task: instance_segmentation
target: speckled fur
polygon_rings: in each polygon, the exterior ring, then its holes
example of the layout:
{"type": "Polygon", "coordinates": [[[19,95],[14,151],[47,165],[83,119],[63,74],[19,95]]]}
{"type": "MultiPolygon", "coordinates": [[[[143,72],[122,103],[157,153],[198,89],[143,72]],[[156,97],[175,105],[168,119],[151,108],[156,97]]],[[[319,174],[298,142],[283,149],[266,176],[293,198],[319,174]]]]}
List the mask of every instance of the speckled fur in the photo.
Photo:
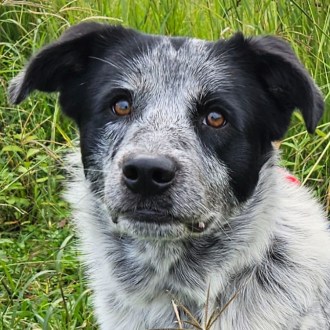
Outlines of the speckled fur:
{"type": "Polygon", "coordinates": [[[286,181],[285,176],[277,167],[266,164],[262,170],[259,184],[254,195],[235,216],[228,219],[229,226],[205,236],[173,240],[157,240],[134,238],[119,232],[115,225],[110,220],[104,205],[94,198],[81,170],[74,173],[75,180],[70,183],[67,198],[75,208],[75,221],[81,240],[81,247],[88,270],[91,285],[95,293],[94,301],[98,320],[103,329],[131,329],[137,330],[170,327],[175,327],[175,317],[171,302],[174,297],[202,320],[208,286],[211,290],[209,301],[212,310],[223,306],[237,293],[234,299],[220,316],[213,329],[271,330],[280,329],[329,329],[329,305],[330,293],[329,289],[330,243],[324,214],[305,188],[286,181]]]}
{"type": "MultiPolygon", "coordinates": [[[[13,82],[10,88],[11,101],[18,103],[34,89],[60,92],[62,109],[77,122],[81,133],[81,150],[68,157],[70,180],[65,197],[72,204],[74,220],[93,298],[97,321],[102,330],[140,330],[178,327],[171,300],[175,299],[187,308],[204,325],[206,301],[211,315],[212,310],[220,310],[230,301],[213,326],[211,330],[330,330],[330,237],[325,214],[306,188],[288,181],[285,172],[279,168],[279,154],[271,145],[272,140],[284,135],[294,106],[300,107],[309,130],[314,129],[322,111],[319,92],[286,44],[275,39],[236,39],[220,45],[193,39],[142,36],[129,30],[88,23],[73,28],[57,43],[41,52],[13,82]],[[173,186],[162,195],[143,198],[129,191],[122,181],[122,165],[126,158],[139,154],[162,155],[174,159],[179,168],[173,186]],[[229,123],[224,130],[212,133],[202,122],[203,114],[198,114],[195,105],[206,95],[214,95],[220,91],[233,108],[229,113],[229,123]],[[130,118],[114,119],[100,108],[108,92],[117,88],[133,91],[134,112],[130,118]],[[48,68],[53,48],[60,53],[62,46],[66,51],[62,66],[54,59],[54,70],[47,75],[55,76],[53,86],[41,77],[39,85],[29,78],[33,73],[47,69],[41,65],[35,66],[47,56],[48,68]],[[267,70],[281,61],[292,66],[293,84],[300,81],[287,98],[283,98],[284,89],[277,86],[282,77],[275,69],[273,77],[267,70]],[[160,224],[135,221],[128,215],[140,208],[166,212],[167,216],[181,221],[160,224]],[[261,53],[265,55],[258,65],[267,63],[266,76],[259,79],[250,72],[249,66],[261,53]],[[79,57],[79,40],[89,33],[94,37],[84,41],[95,45],[87,60],[79,57]],[[129,41],[125,47],[120,45],[109,53],[105,40],[109,40],[116,44],[125,36],[129,41]],[[189,224],[203,222],[207,228],[201,233],[192,232],[189,224]],[[62,78],[64,67],[77,75],[72,82],[62,78]],[[305,101],[296,101],[294,95],[306,87],[305,101]],[[272,117],[276,107],[282,104],[289,109],[272,117]],[[237,147],[227,159],[227,151],[237,147]],[[75,49],[70,48],[70,41],[76,42],[75,49]],[[80,91],[78,96],[71,93],[76,89],[80,91]],[[68,49],[73,53],[72,58],[68,55],[68,49]]],[[[181,311],[182,321],[188,317],[181,311]]]]}

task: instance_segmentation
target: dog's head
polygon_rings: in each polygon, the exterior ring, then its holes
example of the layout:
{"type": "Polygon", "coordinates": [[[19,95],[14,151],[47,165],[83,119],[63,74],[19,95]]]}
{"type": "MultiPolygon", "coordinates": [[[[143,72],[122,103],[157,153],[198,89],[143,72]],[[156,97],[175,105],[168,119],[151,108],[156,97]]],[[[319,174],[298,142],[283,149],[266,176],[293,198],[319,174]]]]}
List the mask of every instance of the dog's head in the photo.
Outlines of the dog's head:
{"type": "Polygon", "coordinates": [[[230,39],[211,42],[194,39],[147,35],[126,28],[92,23],[83,23],[69,29],[60,39],[41,50],[12,82],[9,89],[10,98],[13,103],[20,103],[33,90],[48,92],[59,91],[62,110],[75,120],[80,130],[81,151],[86,178],[90,181],[93,192],[109,211],[109,226],[140,235],[173,236],[205,232],[223,223],[235,207],[246,201],[253,193],[258,181],[260,169],[270,157],[273,141],[281,139],[287,130],[293,109],[300,108],[309,132],[313,132],[322,114],[323,102],[319,91],[286,42],[274,37],[245,38],[239,33],[230,39]]]}

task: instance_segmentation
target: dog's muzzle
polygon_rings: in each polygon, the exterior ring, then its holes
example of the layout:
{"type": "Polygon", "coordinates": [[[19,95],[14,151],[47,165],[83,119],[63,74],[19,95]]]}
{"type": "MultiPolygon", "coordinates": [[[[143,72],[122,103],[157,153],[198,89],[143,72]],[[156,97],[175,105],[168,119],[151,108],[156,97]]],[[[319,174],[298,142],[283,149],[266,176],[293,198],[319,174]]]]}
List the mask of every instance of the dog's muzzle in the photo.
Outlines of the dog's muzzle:
{"type": "Polygon", "coordinates": [[[170,205],[166,205],[161,202],[164,196],[171,194],[170,188],[174,186],[179,173],[179,164],[173,159],[167,156],[159,155],[140,154],[125,158],[121,165],[121,177],[123,185],[128,189],[128,192],[136,196],[140,200],[145,202],[132,205],[128,208],[122,209],[110,210],[112,220],[115,224],[124,220],[134,223],[140,227],[144,224],[147,226],[153,224],[161,227],[170,225],[171,227],[182,226],[191,233],[203,233],[208,225],[208,221],[201,221],[201,219],[182,218],[172,214],[170,205]],[[160,197],[160,205],[154,205],[155,197],[160,197]],[[148,203],[151,199],[154,203],[148,203]]]}

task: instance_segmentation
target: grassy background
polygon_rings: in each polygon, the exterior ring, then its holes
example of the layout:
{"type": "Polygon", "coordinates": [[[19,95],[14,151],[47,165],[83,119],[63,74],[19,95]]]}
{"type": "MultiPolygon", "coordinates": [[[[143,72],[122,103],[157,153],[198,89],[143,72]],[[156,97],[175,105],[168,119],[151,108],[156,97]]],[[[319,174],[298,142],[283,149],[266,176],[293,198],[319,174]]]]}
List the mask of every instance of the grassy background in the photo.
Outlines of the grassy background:
{"type": "Polygon", "coordinates": [[[22,67],[32,53],[48,42],[53,40],[71,25],[82,20],[95,20],[128,26],[150,33],[191,36],[210,39],[229,36],[238,29],[252,36],[269,33],[278,35],[289,41],[321,88],[327,103],[326,112],[315,135],[311,136],[307,134],[300,115],[295,113],[289,133],[281,145],[285,165],[305,184],[311,187],[325,206],[329,215],[330,207],[330,50],[330,8],[327,0],[239,0],[197,1],[181,0],[126,0],[66,1],[62,0],[44,1],[4,1],[0,5],[0,281],[0,329],[95,329],[89,301],[90,292],[85,287],[75,248],[75,240],[70,227],[68,206],[60,199],[63,181],[62,156],[72,145],[72,140],[77,137],[75,126],[61,115],[55,96],[33,95],[20,106],[14,107],[8,104],[5,92],[9,81],[22,67]]]}

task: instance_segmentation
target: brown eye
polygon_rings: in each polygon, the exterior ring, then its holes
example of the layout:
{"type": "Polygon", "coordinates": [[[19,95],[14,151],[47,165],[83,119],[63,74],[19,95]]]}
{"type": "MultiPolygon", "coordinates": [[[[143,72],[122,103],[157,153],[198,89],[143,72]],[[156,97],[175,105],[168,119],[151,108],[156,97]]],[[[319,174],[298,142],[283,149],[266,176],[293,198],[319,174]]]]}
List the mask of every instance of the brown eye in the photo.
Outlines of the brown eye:
{"type": "Polygon", "coordinates": [[[130,102],[124,99],[116,101],[112,107],[113,112],[117,115],[120,116],[126,116],[132,113],[132,106],[130,102]]]}
{"type": "Polygon", "coordinates": [[[214,128],[219,128],[225,125],[226,123],[226,121],[223,115],[217,112],[210,112],[205,118],[203,123],[214,128]]]}

